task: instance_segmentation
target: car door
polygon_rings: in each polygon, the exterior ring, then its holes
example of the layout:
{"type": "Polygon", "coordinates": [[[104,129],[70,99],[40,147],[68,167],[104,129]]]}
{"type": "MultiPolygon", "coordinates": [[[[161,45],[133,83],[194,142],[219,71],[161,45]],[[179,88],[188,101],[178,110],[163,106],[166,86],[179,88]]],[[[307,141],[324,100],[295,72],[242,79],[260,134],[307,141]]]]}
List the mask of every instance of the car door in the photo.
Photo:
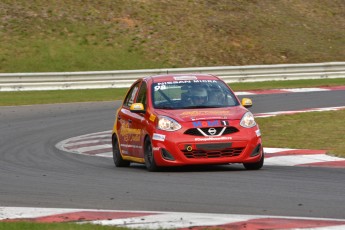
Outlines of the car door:
{"type": "MultiPolygon", "coordinates": [[[[133,147],[131,151],[133,152],[133,156],[141,158],[143,157],[143,141],[145,133],[145,127],[147,123],[146,115],[146,111],[145,113],[132,113],[131,116],[132,120],[131,127],[132,128],[131,141],[133,147]]],[[[147,108],[147,85],[145,81],[142,81],[138,94],[135,100],[136,103],[142,103],[144,106],[145,112],[147,108]]]]}
{"type": "Polygon", "coordinates": [[[131,141],[132,125],[133,117],[132,119],[133,113],[130,112],[130,107],[135,101],[136,96],[138,92],[139,88],[141,82],[139,81],[132,85],[125,98],[122,106],[119,111],[117,115],[117,129],[118,137],[120,145],[121,153],[124,155],[129,156],[133,156],[133,147],[131,141]]]}

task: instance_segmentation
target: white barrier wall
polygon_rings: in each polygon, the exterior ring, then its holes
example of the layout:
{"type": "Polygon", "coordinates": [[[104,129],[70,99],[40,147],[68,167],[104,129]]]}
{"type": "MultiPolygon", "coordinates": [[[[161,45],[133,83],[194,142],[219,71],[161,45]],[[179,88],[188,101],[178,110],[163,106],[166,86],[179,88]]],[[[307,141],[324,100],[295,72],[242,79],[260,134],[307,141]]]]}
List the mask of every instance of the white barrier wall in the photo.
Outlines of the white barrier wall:
{"type": "Polygon", "coordinates": [[[133,70],[107,71],[81,72],[58,72],[36,73],[0,73],[0,91],[19,91],[42,90],[55,90],[78,89],[113,88],[128,88],[137,78],[147,76],[170,73],[175,74],[204,73],[216,75],[228,83],[239,82],[277,81],[282,80],[317,79],[330,78],[345,78],[345,62],[330,62],[328,63],[294,64],[262,65],[239,66],[204,67],[196,68],[181,68],[159,69],[133,70]]]}

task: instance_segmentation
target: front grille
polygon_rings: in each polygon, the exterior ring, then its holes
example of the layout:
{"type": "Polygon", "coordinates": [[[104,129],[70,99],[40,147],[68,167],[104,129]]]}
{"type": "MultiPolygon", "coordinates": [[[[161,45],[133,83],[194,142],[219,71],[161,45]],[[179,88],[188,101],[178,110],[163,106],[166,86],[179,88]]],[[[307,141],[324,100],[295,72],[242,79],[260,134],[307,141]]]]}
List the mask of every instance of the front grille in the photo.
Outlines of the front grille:
{"type": "MultiPolygon", "coordinates": [[[[216,131],[214,135],[210,135],[208,132],[208,130],[211,128],[209,127],[207,128],[192,128],[185,131],[184,134],[196,136],[204,136],[203,133],[204,133],[208,136],[216,136],[220,134],[224,128],[225,127],[216,127],[214,128],[216,131]],[[202,132],[198,131],[201,130],[202,132]]],[[[234,133],[240,131],[236,128],[234,127],[226,127],[223,133],[221,134],[224,135],[234,133]]]]}
{"type": "Polygon", "coordinates": [[[244,148],[228,148],[223,150],[215,151],[216,150],[211,151],[199,150],[195,150],[191,151],[183,150],[182,151],[187,158],[209,158],[213,158],[232,157],[239,156],[242,152],[244,148]]]}

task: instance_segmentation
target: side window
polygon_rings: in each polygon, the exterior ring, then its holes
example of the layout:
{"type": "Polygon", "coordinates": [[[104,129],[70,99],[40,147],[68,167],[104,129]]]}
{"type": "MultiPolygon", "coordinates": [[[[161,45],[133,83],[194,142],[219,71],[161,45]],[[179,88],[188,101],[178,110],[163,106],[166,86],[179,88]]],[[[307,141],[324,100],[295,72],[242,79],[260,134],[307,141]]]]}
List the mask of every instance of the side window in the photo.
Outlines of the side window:
{"type": "Polygon", "coordinates": [[[139,82],[133,86],[132,87],[128,93],[127,96],[124,101],[124,105],[130,107],[134,102],[135,97],[139,87],[140,82],[139,82]]]}
{"type": "Polygon", "coordinates": [[[143,81],[140,88],[136,102],[138,103],[142,103],[143,104],[145,109],[146,109],[147,99],[147,86],[145,82],[143,81]]]}

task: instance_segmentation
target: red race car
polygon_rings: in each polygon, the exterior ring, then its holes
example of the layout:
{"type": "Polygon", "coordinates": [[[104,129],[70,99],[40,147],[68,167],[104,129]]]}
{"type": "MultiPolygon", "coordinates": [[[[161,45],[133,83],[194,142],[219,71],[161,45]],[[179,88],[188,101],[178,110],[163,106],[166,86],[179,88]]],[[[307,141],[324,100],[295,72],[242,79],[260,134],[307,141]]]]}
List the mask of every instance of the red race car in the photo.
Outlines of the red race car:
{"type": "Polygon", "coordinates": [[[121,106],[117,112],[112,135],[113,157],[116,167],[127,167],[132,162],[143,163],[149,171],[155,171],[164,166],[242,163],[246,169],[253,170],[259,169],[263,166],[264,156],[260,131],[252,113],[245,108],[252,106],[252,101],[247,98],[242,99],[241,103],[227,84],[217,77],[212,75],[200,74],[176,75],[164,75],[152,76],[139,79],[131,86],[121,106]]]}

